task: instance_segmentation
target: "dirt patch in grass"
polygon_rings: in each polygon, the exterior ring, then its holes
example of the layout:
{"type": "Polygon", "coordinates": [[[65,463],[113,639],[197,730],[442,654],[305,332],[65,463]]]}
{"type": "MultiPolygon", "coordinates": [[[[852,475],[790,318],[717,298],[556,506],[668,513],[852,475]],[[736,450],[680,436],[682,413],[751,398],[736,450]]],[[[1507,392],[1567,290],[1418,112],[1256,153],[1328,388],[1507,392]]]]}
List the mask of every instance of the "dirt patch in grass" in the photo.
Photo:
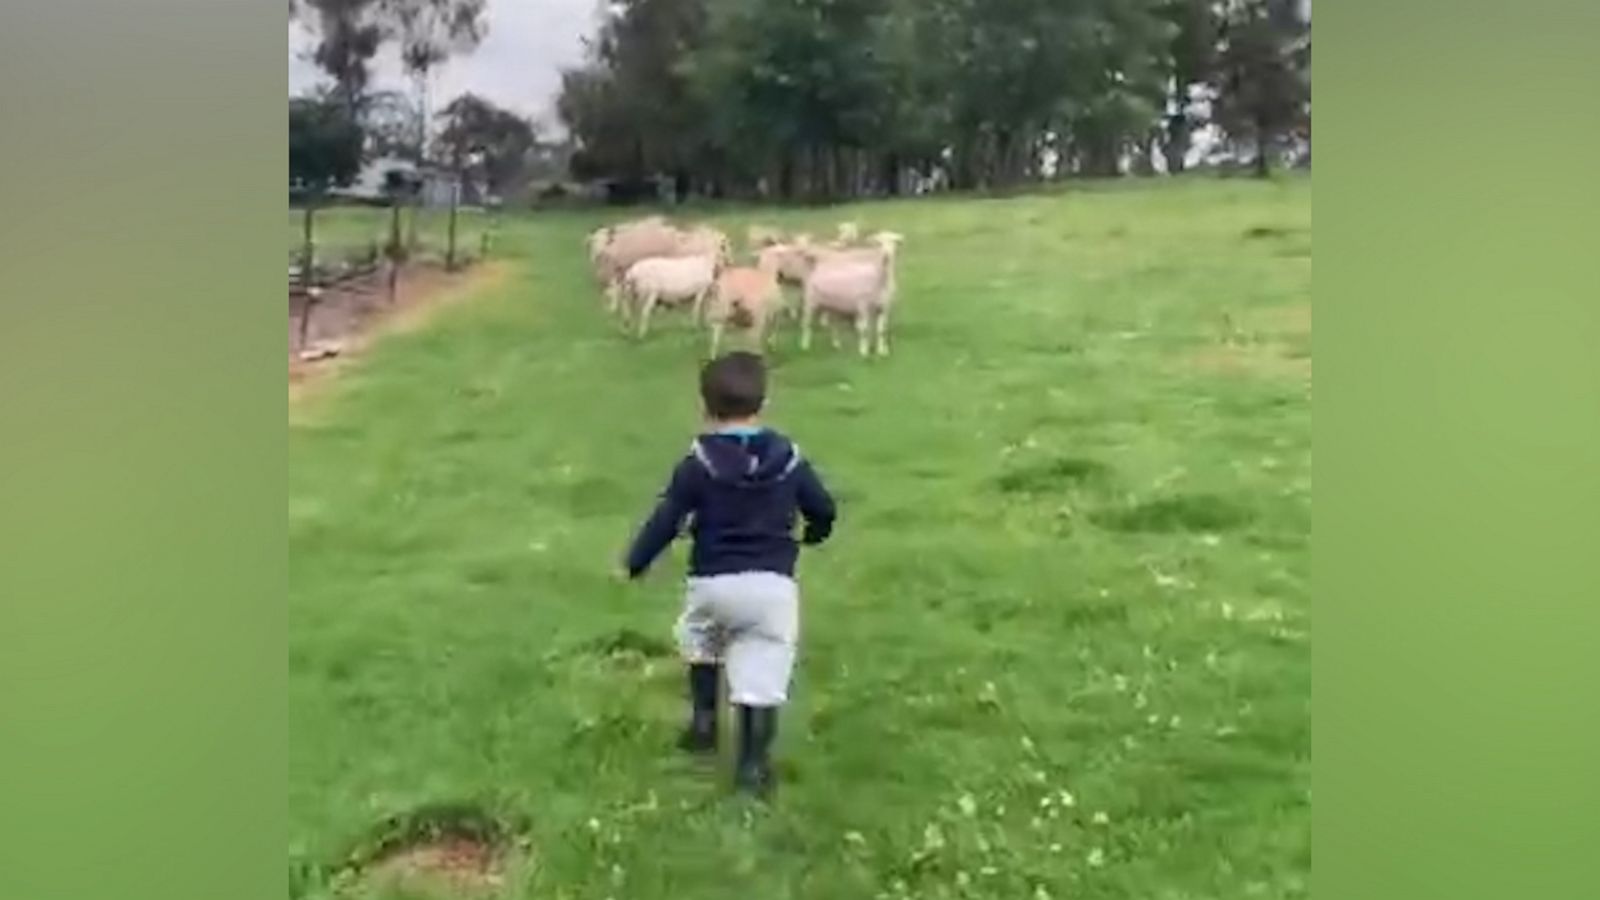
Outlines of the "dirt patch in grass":
{"type": "Polygon", "coordinates": [[[445,897],[468,895],[492,895],[504,885],[504,875],[495,848],[467,838],[452,837],[406,848],[373,865],[364,872],[361,880],[369,890],[396,890],[411,894],[445,897]]]}
{"type": "Polygon", "coordinates": [[[406,269],[399,280],[394,303],[390,303],[386,277],[381,275],[365,282],[326,290],[313,308],[302,341],[301,324],[304,300],[291,299],[288,320],[288,377],[290,407],[353,360],[358,358],[381,336],[421,327],[438,309],[503,279],[506,273],[505,264],[489,262],[453,274],[435,265],[415,265],[406,269]],[[316,359],[303,358],[304,353],[336,348],[337,353],[316,359]]]}
{"type": "Polygon", "coordinates": [[[1312,374],[1312,359],[1288,343],[1275,343],[1244,345],[1220,345],[1206,348],[1191,355],[1187,360],[1188,368],[1214,373],[1235,374],[1274,378],[1309,379],[1312,374]]]}
{"type": "Polygon", "coordinates": [[[515,866],[526,861],[528,844],[511,825],[475,807],[444,805],[421,809],[386,821],[333,878],[337,896],[353,898],[398,895],[420,898],[492,897],[502,892],[515,866]]]}
{"type": "Polygon", "coordinates": [[[1241,316],[1225,315],[1215,342],[1192,353],[1184,360],[1186,369],[1215,373],[1248,375],[1261,377],[1309,380],[1312,374],[1310,339],[1312,331],[1312,309],[1310,303],[1298,303],[1251,311],[1241,316]]]}

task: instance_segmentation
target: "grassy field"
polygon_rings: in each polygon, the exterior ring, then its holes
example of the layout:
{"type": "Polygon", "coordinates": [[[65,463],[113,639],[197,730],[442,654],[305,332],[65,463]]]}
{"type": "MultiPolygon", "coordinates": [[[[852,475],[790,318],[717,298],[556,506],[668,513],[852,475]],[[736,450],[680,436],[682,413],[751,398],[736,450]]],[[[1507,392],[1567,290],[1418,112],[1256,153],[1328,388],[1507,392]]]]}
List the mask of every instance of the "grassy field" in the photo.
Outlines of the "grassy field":
{"type": "Polygon", "coordinates": [[[728,796],[725,771],[694,766],[669,749],[685,705],[669,632],[679,602],[682,547],[638,586],[610,580],[616,557],[698,425],[692,377],[704,344],[677,318],[637,345],[607,326],[585,267],[581,236],[602,214],[556,213],[510,219],[500,246],[513,268],[495,288],[442,314],[430,329],[389,339],[311,406],[295,410],[290,439],[290,860],[297,895],[323,895],[315,870],[363,843],[384,818],[435,804],[469,804],[522,823],[533,859],[514,879],[512,897],[651,900],[822,898],[1281,898],[1310,896],[1311,183],[1124,184],[1014,199],[925,199],[821,211],[725,211],[711,217],[740,233],[751,220],[824,231],[844,217],[905,233],[893,358],[867,363],[827,345],[801,356],[789,330],[776,350],[771,418],[803,444],[842,502],[836,541],[803,559],[803,644],[795,700],[781,724],[779,802],[766,810],[728,796]]]}

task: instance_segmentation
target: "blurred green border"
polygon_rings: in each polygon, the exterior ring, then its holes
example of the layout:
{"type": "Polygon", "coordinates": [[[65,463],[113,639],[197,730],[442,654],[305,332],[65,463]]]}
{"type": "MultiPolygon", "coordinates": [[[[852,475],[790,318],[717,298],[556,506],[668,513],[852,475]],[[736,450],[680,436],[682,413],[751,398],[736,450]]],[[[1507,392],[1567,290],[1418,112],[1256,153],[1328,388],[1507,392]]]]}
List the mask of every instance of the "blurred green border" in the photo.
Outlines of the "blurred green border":
{"type": "Polygon", "coordinates": [[[1600,8],[1591,3],[1322,3],[1317,212],[1314,588],[1319,620],[1314,643],[1314,841],[1317,893],[1326,898],[1540,898],[1593,896],[1597,741],[1591,646],[1600,588],[1593,563],[1600,495],[1596,432],[1600,419],[1600,316],[1594,271],[1596,188],[1588,173],[1596,120],[1584,95],[1595,83],[1600,8]]]}
{"type": "Polygon", "coordinates": [[[0,226],[0,548],[0,898],[282,899],[286,891],[286,418],[282,243],[286,160],[284,6],[234,0],[158,0],[137,4],[15,0],[0,6],[0,58],[6,59],[0,163],[7,209],[0,226]]]}
{"type": "MultiPolygon", "coordinates": [[[[15,0],[0,9],[0,43],[10,72],[1,155],[10,214],[0,219],[0,431],[5,564],[0,567],[0,897],[281,898],[285,890],[284,391],[281,353],[284,47],[280,5],[203,0],[91,5],[15,0]]],[[[1316,720],[1316,882],[1323,898],[1592,897],[1598,775],[1592,642],[1596,629],[1600,306],[1596,303],[1592,100],[1600,6],[1579,2],[1322,3],[1317,290],[1316,720]]]]}

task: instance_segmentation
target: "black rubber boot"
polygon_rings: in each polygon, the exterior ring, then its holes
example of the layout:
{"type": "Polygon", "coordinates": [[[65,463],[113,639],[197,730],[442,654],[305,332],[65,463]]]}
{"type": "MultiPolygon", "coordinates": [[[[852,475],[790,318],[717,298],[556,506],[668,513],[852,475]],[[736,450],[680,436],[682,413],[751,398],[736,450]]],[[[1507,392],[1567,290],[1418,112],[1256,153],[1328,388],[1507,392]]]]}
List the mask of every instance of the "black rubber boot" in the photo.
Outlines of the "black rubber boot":
{"type": "Polygon", "coordinates": [[[718,699],[721,668],[716,664],[697,663],[688,666],[688,681],[691,704],[690,720],[678,742],[680,748],[691,753],[704,754],[714,754],[718,747],[718,699]]]}
{"type": "Polygon", "coordinates": [[[770,761],[770,749],[777,732],[778,707],[739,706],[740,735],[739,754],[735,777],[735,788],[762,798],[770,796],[776,785],[770,761]]]}

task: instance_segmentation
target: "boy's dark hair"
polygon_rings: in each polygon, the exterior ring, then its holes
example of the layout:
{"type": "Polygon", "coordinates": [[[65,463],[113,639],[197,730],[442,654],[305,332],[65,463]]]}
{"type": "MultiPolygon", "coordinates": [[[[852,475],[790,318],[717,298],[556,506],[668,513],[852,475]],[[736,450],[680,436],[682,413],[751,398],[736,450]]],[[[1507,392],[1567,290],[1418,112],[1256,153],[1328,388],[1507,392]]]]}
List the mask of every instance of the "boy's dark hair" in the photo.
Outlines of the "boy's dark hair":
{"type": "Polygon", "coordinates": [[[751,417],[759,413],[763,406],[766,393],[766,368],[761,356],[747,352],[731,352],[706,363],[700,374],[700,391],[706,412],[712,419],[723,420],[751,417]]]}

